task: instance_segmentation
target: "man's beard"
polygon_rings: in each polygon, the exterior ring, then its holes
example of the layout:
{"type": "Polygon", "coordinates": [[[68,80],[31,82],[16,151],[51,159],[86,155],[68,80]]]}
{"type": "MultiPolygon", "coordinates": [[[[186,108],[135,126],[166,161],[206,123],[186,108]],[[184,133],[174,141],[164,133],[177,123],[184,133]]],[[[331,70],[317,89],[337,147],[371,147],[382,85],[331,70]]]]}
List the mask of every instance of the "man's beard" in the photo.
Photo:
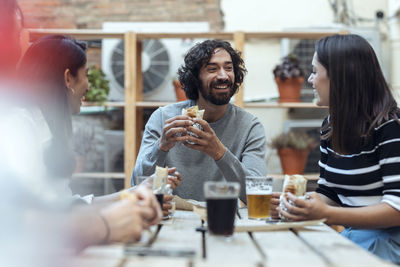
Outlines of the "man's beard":
{"type": "Polygon", "coordinates": [[[217,80],[216,82],[212,82],[209,87],[205,89],[200,85],[201,90],[200,91],[200,92],[204,99],[210,102],[215,105],[225,105],[229,103],[231,98],[234,94],[233,83],[229,80],[223,81],[217,80]],[[218,92],[218,89],[214,89],[214,87],[220,85],[227,85],[230,90],[226,93],[223,94],[219,93],[214,93],[213,95],[213,89],[218,92]]]}

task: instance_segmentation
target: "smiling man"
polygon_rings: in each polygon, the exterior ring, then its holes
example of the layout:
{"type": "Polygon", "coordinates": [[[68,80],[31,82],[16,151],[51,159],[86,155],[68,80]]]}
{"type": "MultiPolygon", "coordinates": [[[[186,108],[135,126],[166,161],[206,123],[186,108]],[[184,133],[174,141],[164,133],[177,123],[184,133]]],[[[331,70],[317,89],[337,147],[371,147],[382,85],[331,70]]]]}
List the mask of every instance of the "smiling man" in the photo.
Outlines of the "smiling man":
{"type": "Polygon", "coordinates": [[[265,155],[266,149],[265,133],[263,127],[257,118],[237,106],[230,104],[231,98],[238,90],[243,80],[246,70],[239,52],[235,51],[228,42],[219,40],[206,40],[192,48],[185,57],[184,64],[178,71],[180,81],[189,100],[169,105],[158,109],[154,112],[146,125],[140,150],[132,177],[154,174],[155,165],[164,166],[175,166],[182,175],[182,184],[173,192],[181,197],[199,200],[204,200],[203,191],[203,185],[205,181],[235,181],[240,182],[242,188],[240,198],[245,202],[245,176],[252,175],[266,175],[265,155]],[[182,110],[194,105],[205,110],[203,119],[194,119],[182,115],[182,110]],[[202,130],[194,126],[195,123],[201,126],[202,130]],[[198,136],[186,134],[191,132],[198,136]]]}

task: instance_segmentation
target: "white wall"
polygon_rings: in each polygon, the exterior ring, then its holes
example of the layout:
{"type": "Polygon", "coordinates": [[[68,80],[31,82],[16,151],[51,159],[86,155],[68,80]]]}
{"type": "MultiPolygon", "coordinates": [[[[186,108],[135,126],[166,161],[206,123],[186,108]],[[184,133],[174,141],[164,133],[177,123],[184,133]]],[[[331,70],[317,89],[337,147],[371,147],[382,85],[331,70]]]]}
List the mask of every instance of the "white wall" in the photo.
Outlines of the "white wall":
{"type": "MultiPolygon", "coordinates": [[[[221,7],[224,15],[225,31],[262,31],[281,30],[293,28],[311,28],[332,26],[334,17],[329,4],[328,0],[235,0],[221,0],[221,7]]],[[[275,39],[266,41],[258,40],[251,40],[246,42],[244,58],[248,70],[248,74],[245,81],[245,88],[244,95],[245,99],[249,98],[258,97],[278,96],[278,91],[273,79],[272,70],[282,57],[281,53],[280,40],[275,39]]],[[[283,123],[287,117],[286,110],[280,109],[248,109],[248,111],[259,117],[263,124],[266,132],[267,142],[274,136],[281,132],[283,123]]],[[[383,10],[387,16],[387,1],[395,1],[400,2],[399,0],[351,0],[347,2],[353,6],[355,12],[358,16],[374,19],[376,10],[383,10]]],[[[267,156],[267,164],[269,173],[277,173],[281,172],[280,164],[275,151],[269,149],[267,156]]],[[[363,23],[359,26],[375,26],[374,22],[363,23]]],[[[400,64],[395,64],[396,70],[400,70],[400,64]]],[[[393,45],[400,46],[399,41],[393,45]]],[[[397,52],[400,56],[399,48],[397,52]]],[[[399,80],[396,84],[400,84],[399,80]]]]}
{"type": "MultiPolygon", "coordinates": [[[[392,52],[391,57],[391,83],[392,87],[395,91],[398,103],[400,103],[400,44],[400,20],[399,16],[398,16],[390,20],[389,25],[390,32],[389,36],[391,52],[392,52]]],[[[400,0],[389,0],[388,5],[389,16],[392,16],[400,11],[400,0]]]]}

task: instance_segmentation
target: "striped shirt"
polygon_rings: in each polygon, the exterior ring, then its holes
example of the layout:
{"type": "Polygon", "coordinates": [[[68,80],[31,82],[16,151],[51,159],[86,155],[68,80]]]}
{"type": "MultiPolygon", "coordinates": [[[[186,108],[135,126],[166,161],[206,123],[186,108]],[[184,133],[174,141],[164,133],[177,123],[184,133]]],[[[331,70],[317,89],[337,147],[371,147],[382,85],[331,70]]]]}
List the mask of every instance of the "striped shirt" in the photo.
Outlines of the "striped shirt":
{"type": "MultiPolygon", "coordinates": [[[[400,211],[400,124],[395,120],[389,120],[374,129],[372,135],[370,143],[362,147],[357,153],[349,155],[343,155],[336,152],[331,148],[331,142],[326,140],[321,140],[320,150],[321,154],[321,158],[319,162],[320,170],[320,178],[318,182],[318,187],[316,191],[328,197],[343,207],[359,207],[377,204],[383,202],[400,211]]],[[[323,123],[327,123],[326,119],[323,123]]]]}

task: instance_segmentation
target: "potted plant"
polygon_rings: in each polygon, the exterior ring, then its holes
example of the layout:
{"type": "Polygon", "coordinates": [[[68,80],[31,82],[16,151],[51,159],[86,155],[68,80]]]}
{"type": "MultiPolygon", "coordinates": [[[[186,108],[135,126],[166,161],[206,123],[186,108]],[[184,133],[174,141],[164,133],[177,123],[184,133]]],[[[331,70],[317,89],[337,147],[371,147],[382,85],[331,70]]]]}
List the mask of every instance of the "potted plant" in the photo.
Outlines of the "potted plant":
{"type": "Polygon", "coordinates": [[[273,71],[280,95],[279,102],[299,102],[300,98],[300,93],[302,86],[304,82],[304,71],[300,68],[298,59],[294,54],[290,54],[283,58],[281,64],[276,65],[273,71]]]}
{"type": "Polygon", "coordinates": [[[281,164],[282,168],[284,174],[303,174],[307,158],[311,150],[315,148],[318,145],[316,140],[310,137],[307,133],[303,132],[299,132],[289,131],[291,132],[281,134],[272,139],[270,146],[273,148],[277,149],[281,164]]]}
{"type": "Polygon", "coordinates": [[[106,79],[106,75],[104,73],[100,68],[95,66],[91,66],[88,71],[89,89],[85,96],[85,100],[91,102],[96,102],[103,103],[107,100],[109,91],[109,80],[106,79]]]}

